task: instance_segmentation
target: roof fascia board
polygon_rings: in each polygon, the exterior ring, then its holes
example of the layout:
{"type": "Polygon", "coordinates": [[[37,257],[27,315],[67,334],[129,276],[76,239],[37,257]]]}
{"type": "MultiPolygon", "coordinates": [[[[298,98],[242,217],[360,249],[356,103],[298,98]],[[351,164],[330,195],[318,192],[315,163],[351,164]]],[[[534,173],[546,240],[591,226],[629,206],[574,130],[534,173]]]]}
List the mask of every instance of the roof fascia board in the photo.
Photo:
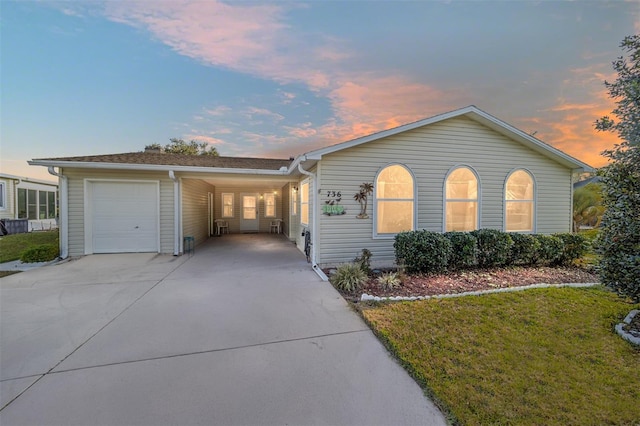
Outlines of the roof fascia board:
{"type": "Polygon", "coordinates": [[[38,184],[54,186],[58,186],[57,182],[43,180],[34,178],[24,177],[13,175],[8,174],[0,173],[0,178],[3,179],[12,180],[31,183],[38,184]]]}
{"type": "Polygon", "coordinates": [[[274,175],[277,176],[287,175],[289,171],[257,169],[233,168],[226,168],[168,165],[135,164],[125,163],[111,163],[89,162],[34,160],[30,160],[27,164],[42,166],[50,166],[68,168],[108,169],[130,170],[149,171],[168,171],[170,170],[184,172],[211,173],[234,174],[274,175]]]}

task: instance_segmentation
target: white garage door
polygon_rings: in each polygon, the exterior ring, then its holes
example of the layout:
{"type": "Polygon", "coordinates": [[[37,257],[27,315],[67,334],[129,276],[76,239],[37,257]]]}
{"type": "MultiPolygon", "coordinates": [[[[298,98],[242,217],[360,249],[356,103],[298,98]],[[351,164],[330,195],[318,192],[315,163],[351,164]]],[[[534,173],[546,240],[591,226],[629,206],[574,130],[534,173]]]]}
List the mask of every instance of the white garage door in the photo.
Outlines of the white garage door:
{"type": "Polygon", "coordinates": [[[88,218],[91,223],[86,226],[88,233],[86,241],[88,253],[148,252],[159,252],[159,246],[159,186],[158,182],[135,182],[93,181],[88,184],[88,218]]]}

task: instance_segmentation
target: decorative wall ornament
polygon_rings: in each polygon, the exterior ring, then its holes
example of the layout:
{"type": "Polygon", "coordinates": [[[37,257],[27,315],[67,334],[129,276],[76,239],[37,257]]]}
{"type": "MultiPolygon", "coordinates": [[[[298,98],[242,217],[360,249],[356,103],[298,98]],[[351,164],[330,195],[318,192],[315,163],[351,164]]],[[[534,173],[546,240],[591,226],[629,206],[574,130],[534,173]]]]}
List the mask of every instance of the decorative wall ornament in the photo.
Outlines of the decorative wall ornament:
{"type": "Polygon", "coordinates": [[[337,215],[342,215],[346,213],[345,207],[339,204],[342,199],[341,191],[333,191],[329,190],[331,191],[327,191],[327,200],[325,200],[325,204],[322,208],[323,214],[328,216],[337,215]]]}
{"type": "Polygon", "coordinates": [[[360,185],[360,191],[354,195],[354,200],[358,201],[361,207],[360,214],[355,217],[361,219],[365,219],[369,218],[367,213],[368,201],[368,196],[372,194],[374,188],[372,183],[364,183],[360,185]]]}

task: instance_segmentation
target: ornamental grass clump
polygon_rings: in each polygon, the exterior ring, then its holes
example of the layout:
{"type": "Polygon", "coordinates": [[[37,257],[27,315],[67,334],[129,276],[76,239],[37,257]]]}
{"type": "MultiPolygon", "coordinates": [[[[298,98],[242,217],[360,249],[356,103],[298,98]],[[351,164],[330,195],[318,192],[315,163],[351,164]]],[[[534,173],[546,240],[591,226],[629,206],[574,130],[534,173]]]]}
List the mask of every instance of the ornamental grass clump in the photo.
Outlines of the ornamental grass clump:
{"type": "Polygon", "coordinates": [[[367,275],[358,264],[348,263],[339,266],[334,274],[328,279],[337,289],[347,292],[354,292],[361,288],[366,281],[368,277],[367,275]]]}
{"type": "Polygon", "coordinates": [[[382,290],[389,291],[396,289],[402,285],[402,281],[400,275],[396,272],[387,272],[389,273],[384,273],[376,279],[379,286],[382,290]]]}

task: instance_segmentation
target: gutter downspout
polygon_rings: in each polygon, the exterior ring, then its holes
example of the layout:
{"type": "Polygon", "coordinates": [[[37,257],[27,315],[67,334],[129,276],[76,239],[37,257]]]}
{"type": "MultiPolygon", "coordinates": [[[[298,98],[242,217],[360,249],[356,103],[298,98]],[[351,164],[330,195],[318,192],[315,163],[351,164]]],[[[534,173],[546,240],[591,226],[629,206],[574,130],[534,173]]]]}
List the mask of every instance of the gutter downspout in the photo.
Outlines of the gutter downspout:
{"type": "Polygon", "coordinates": [[[180,186],[179,179],[177,179],[173,170],[168,170],[169,178],[173,181],[174,185],[174,251],[173,256],[179,256],[181,252],[181,229],[180,225],[181,221],[180,208],[180,186]]]}
{"type": "Polygon", "coordinates": [[[60,188],[60,198],[59,202],[60,218],[60,258],[65,259],[69,256],[68,249],[68,225],[69,221],[68,214],[68,178],[60,172],[56,172],[54,166],[48,166],[48,172],[52,175],[58,177],[60,188]]]}
{"type": "Polygon", "coordinates": [[[307,159],[305,155],[305,159],[298,163],[298,170],[303,174],[310,177],[312,181],[313,207],[312,221],[311,228],[312,228],[311,235],[311,258],[312,268],[323,281],[328,281],[328,277],[324,273],[318,265],[316,260],[317,258],[316,250],[317,244],[317,238],[318,222],[316,213],[318,204],[318,192],[316,188],[317,184],[316,174],[303,169],[301,163],[307,159]]]}

